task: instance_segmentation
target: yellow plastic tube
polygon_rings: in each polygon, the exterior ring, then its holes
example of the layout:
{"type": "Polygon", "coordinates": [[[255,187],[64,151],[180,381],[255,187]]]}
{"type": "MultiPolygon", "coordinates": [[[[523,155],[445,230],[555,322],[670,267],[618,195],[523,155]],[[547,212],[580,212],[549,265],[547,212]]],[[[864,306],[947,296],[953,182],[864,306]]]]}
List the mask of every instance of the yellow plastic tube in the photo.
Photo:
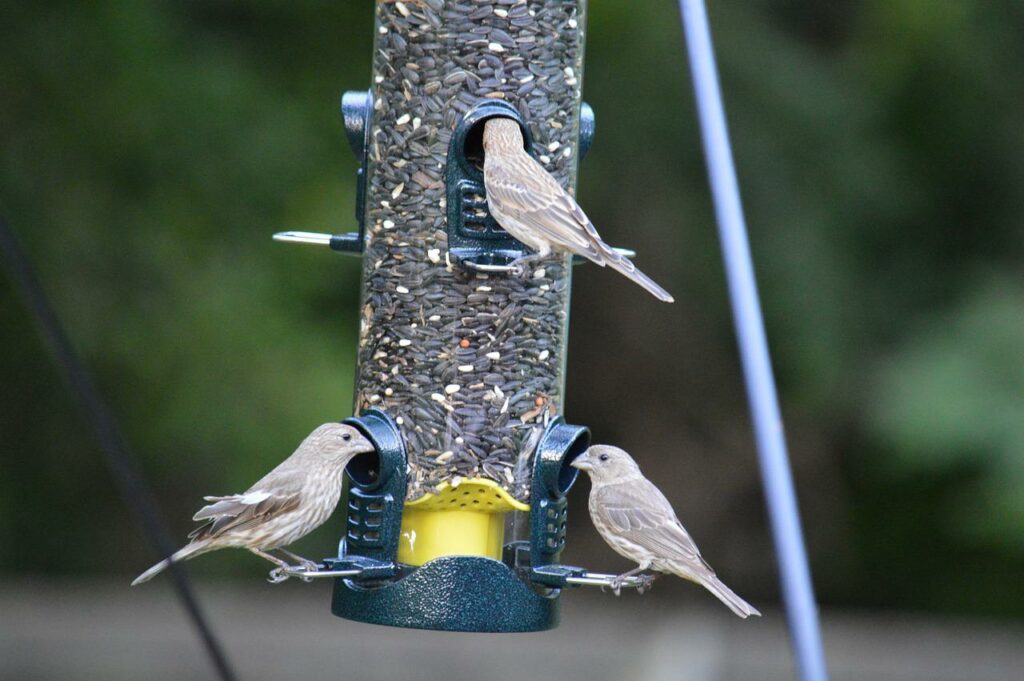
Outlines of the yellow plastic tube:
{"type": "Polygon", "coordinates": [[[456,487],[446,482],[436,492],[405,503],[402,521],[398,555],[399,562],[417,567],[435,558],[454,555],[479,556],[501,559],[504,538],[505,514],[514,511],[530,511],[528,505],[515,499],[495,481],[481,478],[462,480],[456,487]]]}

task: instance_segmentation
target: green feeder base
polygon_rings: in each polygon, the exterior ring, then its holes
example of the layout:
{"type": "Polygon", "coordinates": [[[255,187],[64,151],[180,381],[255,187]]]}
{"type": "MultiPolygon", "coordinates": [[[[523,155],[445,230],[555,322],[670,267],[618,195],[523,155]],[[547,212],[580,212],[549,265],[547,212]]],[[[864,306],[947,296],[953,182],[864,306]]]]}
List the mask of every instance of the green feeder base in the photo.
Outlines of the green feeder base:
{"type": "Polygon", "coordinates": [[[343,579],[335,580],[332,608],[333,615],[356,621],[398,627],[447,631],[503,633],[542,631],[557,627],[559,618],[559,590],[551,589],[546,596],[531,589],[504,563],[493,559],[467,556],[447,556],[430,561],[399,580],[374,587],[365,587],[343,579]]]}

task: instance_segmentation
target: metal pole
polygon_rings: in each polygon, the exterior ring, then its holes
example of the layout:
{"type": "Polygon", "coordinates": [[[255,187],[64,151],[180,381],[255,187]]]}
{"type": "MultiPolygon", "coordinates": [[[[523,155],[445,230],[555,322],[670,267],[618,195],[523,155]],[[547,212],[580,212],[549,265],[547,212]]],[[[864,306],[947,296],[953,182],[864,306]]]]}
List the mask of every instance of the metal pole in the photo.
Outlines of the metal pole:
{"type": "MultiPolygon", "coordinates": [[[[85,417],[94,428],[101,451],[106,456],[106,463],[129,508],[135,513],[154,547],[161,556],[169,556],[175,549],[175,545],[157,510],[156,504],[129,452],[118,423],[72,344],[48,298],[29,259],[6,220],[0,215],[0,266],[6,266],[13,287],[21,296],[55,365],[76,398],[85,417]]],[[[168,571],[178,595],[194,626],[220,678],[224,681],[236,681],[237,677],[220,642],[215,635],[201,607],[183,566],[173,562],[168,571]]]]}
{"type": "Polygon", "coordinates": [[[701,129],[740,350],[769,514],[798,674],[801,681],[827,681],[827,675],[816,606],[772,370],[721,94],[704,0],[679,0],[701,129]]]}

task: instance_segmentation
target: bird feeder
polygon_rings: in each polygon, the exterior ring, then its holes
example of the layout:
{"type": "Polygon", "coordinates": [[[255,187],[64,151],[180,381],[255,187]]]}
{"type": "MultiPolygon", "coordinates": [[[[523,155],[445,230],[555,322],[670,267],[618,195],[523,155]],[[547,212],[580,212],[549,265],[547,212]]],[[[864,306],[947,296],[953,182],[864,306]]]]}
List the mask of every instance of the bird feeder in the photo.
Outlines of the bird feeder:
{"type": "Polygon", "coordinates": [[[362,258],[362,289],[354,424],[378,447],[351,464],[345,535],[325,574],[336,577],[332,609],[340,617],[380,624],[461,631],[534,631],[556,626],[559,591],[572,583],[601,583],[582,569],[558,565],[567,527],[565,495],[576,477],[569,463],[589,446],[589,431],[562,421],[572,260],[555,254],[516,275],[508,264],[530,251],[500,228],[488,211],[482,173],[484,121],[499,115],[519,122],[530,153],[565,187],[575,187],[577,163],[589,147],[594,128],[594,115],[581,100],[585,0],[377,1],[372,89],[346,93],[341,102],[347,136],[359,161],[356,215],[359,232],[335,236],[293,232],[276,235],[280,240],[322,243],[362,258]]]}

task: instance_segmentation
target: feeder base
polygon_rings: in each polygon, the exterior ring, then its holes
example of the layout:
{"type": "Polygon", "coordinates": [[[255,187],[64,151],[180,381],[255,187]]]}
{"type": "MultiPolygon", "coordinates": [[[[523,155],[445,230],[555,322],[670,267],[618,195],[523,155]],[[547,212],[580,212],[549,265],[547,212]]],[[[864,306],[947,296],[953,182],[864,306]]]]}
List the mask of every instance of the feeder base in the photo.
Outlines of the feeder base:
{"type": "Polygon", "coordinates": [[[398,627],[447,631],[500,633],[541,631],[556,628],[559,618],[559,590],[552,590],[547,597],[528,587],[505,563],[488,558],[465,556],[447,556],[430,561],[405,577],[378,587],[363,587],[343,578],[335,580],[332,607],[332,614],[349,620],[398,627]]]}

